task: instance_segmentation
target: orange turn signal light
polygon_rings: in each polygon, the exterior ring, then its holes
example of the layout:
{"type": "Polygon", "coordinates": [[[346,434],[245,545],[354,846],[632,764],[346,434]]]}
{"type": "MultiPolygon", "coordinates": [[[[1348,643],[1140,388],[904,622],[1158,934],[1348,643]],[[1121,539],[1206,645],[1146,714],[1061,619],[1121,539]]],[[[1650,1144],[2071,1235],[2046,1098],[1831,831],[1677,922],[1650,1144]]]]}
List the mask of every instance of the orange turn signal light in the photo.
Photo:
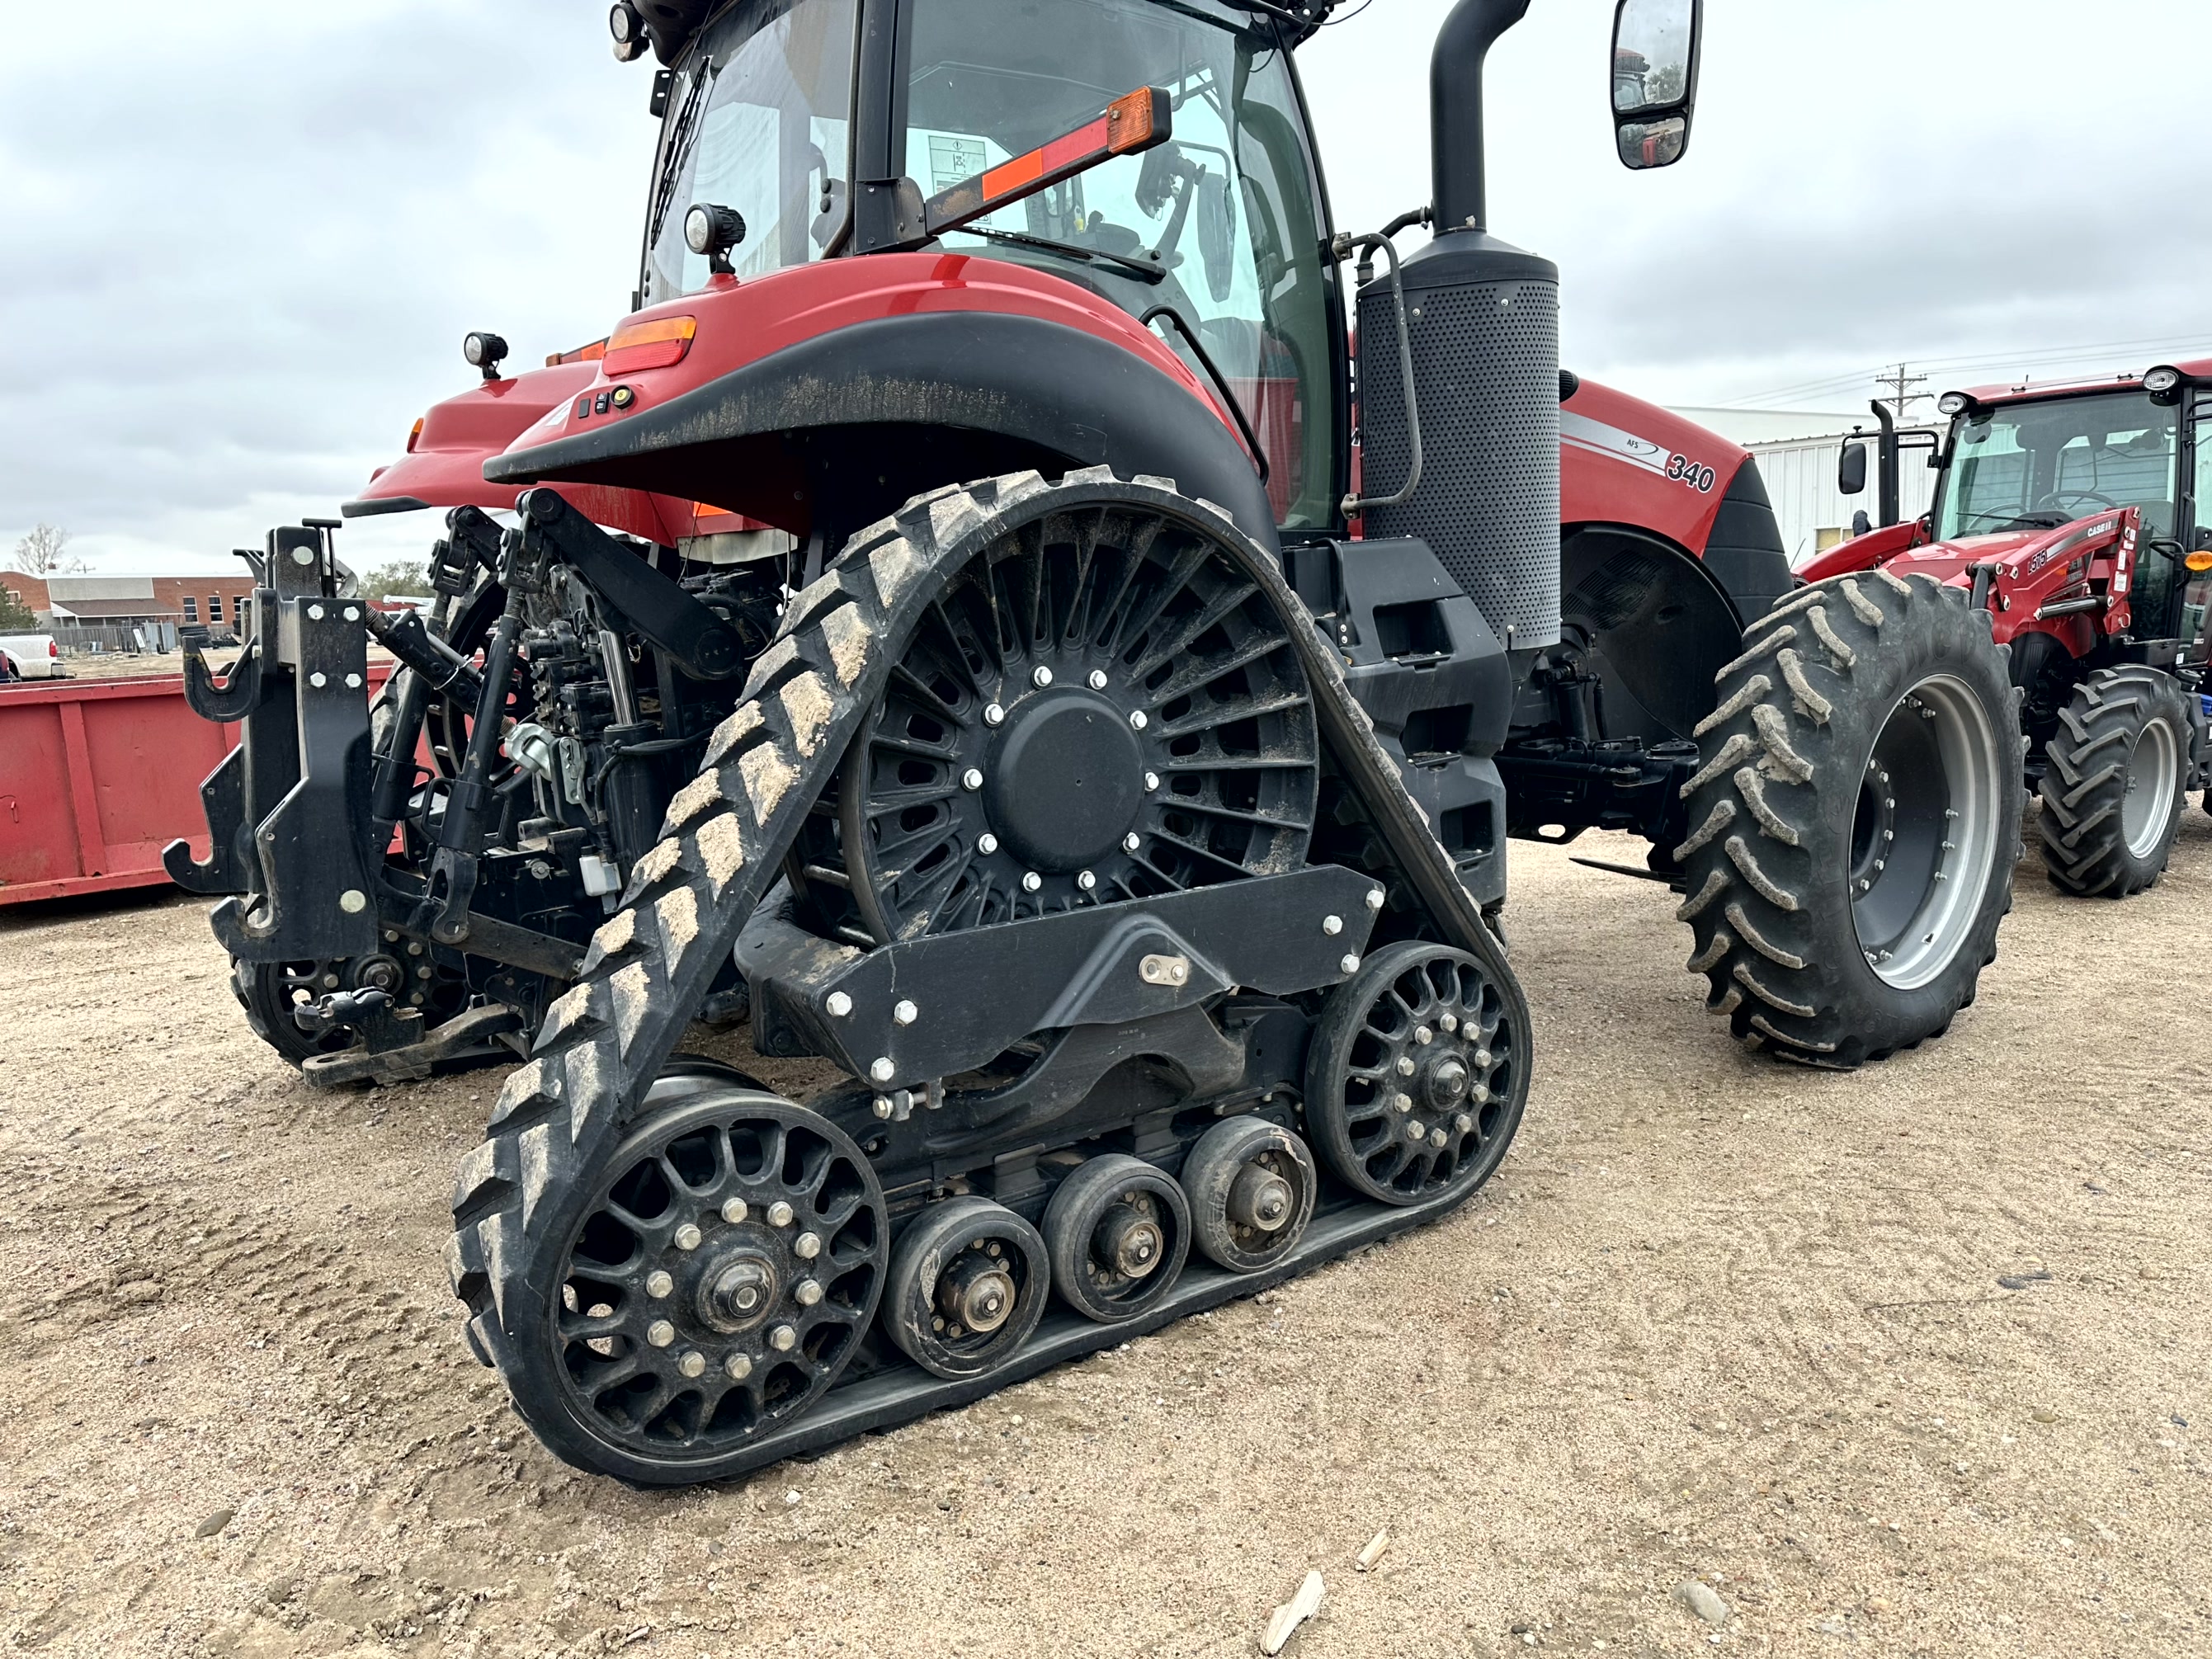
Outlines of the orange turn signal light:
{"type": "Polygon", "coordinates": [[[2212,551],[2195,551],[2186,555],[2184,562],[2186,568],[2193,572],[2202,572],[2212,570],[2212,551]]]}
{"type": "Polygon", "coordinates": [[[425,419],[419,416],[414,422],[405,445],[406,453],[414,453],[424,429],[425,419]]]}
{"type": "Polygon", "coordinates": [[[617,330],[607,342],[601,364],[603,374],[613,377],[639,371],[673,366],[684,357],[696,337],[697,325],[694,316],[683,315],[651,319],[627,324],[617,330]]]}

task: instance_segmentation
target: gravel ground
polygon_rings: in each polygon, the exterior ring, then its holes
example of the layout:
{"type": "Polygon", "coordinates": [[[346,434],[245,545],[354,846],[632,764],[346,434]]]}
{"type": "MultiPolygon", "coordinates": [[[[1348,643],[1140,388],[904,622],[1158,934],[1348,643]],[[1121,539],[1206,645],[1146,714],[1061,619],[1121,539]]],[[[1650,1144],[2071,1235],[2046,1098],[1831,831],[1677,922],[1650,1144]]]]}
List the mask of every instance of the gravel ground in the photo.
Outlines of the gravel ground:
{"type": "MultiPolygon", "coordinates": [[[[1516,845],[1515,951],[1538,1018],[1539,1073],[1526,1128],[1499,1177],[1453,1219],[1285,1287],[919,1425],[721,1488],[655,1495],[577,1475],[538,1449],[462,1347],[440,1259],[448,1177],[496,1091],[496,1073],[337,1097],[309,1092],[246,1031],[195,902],[144,899],[0,915],[0,1214],[7,1241],[0,1336],[16,1381],[0,1405],[0,1632],[15,1647],[58,1654],[648,1655],[1250,1654],[1270,1607],[1318,1566],[1329,1590],[1293,1656],[1499,1655],[1534,1647],[1619,1653],[2169,1654],[2212,1647],[2212,1449],[2206,1042],[2197,985],[2212,932],[2212,820],[2191,805],[2169,878],[2125,905],[2057,898],[2032,859],[1981,1000],[1941,1042],[1847,1078],[1788,1071],[1734,1052],[1700,1006],[1667,892],[1516,845]],[[1677,1588],[1698,1579],[1732,1610],[1717,1627],[1691,1613],[1677,1588]],[[1352,1557],[1383,1528],[1393,1540],[1371,1573],[1352,1557]]],[[[1632,862],[1638,850],[1594,836],[1575,850],[1632,862]]]]}

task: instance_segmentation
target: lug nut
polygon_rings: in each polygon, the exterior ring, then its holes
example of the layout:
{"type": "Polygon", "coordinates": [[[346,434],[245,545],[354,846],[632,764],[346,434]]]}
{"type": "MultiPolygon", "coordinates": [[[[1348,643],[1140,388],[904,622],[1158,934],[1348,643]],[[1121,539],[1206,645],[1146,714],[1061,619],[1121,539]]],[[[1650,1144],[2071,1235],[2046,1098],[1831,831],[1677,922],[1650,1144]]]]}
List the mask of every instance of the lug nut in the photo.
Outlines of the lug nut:
{"type": "Polygon", "coordinates": [[[1040,890],[1042,884],[1042,879],[1040,874],[1035,872],[1028,872],[1024,874],[1021,884],[1024,890],[1032,893],[1040,890]]]}
{"type": "Polygon", "coordinates": [[[1092,670],[1087,677],[1087,683],[1091,690],[1101,692],[1105,690],[1109,682],[1107,674],[1102,670],[1092,670]]]}
{"type": "Polygon", "coordinates": [[[702,1375],[707,1367],[707,1363],[703,1356],[696,1351],[687,1351],[678,1360],[678,1368],[684,1376],[695,1378],[702,1375]]]}
{"type": "Polygon", "coordinates": [[[1324,917],[1322,923],[1322,930],[1325,935],[1333,937],[1340,933],[1343,928],[1343,921],[1340,916],[1331,915],[1324,917]]]}
{"type": "Polygon", "coordinates": [[[652,1322],[647,1331],[647,1340],[652,1346],[664,1348],[671,1345],[674,1340],[675,1331],[672,1323],[665,1320],[652,1322]]]}
{"type": "Polygon", "coordinates": [[[995,702],[987,705],[983,712],[983,718],[987,725],[995,727],[1002,724],[1006,717],[1004,707],[995,702]]]}
{"type": "Polygon", "coordinates": [[[1095,889],[1097,883],[1096,874],[1088,869],[1079,872],[1075,880],[1079,888],[1086,891],[1095,889]]]}
{"type": "Polygon", "coordinates": [[[742,1353],[735,1353],[731,1355],[726,1362],[724,1370],[732,1381],[741,1382],[750,1376],[752,1368],[752,1363],[749,1357],[742,1353]]]}
{"type": "Polygon", "coordinates": [[[1413,1101],[1409,1095],[1401,1092],[1394,1097],[1393,1103],[1395,1109],[1401,1113],[1407,1113],[1412,1109],[1413,1101]]]}
{"type": "Polygon", "coordinates": [[[1129,716],[1129,722],[1133,729],[1141,732],[1146,728],[1149,723],[1147,715],[1141,710],[1133,710],[1129,716]]]}
{"type": "Polygon", "coordinates": [[[842,1018],[850,1015],[854,1006],[852,997],[842,990],[832,992],[826,999],[823,1005],[826,1012],[833,1018],[842,1018]]]}
{"type": "Polygon", "coordinates": [[[1439,1127],[1431,1131],[1429,1137],[1429,1143],[1434,1148],[1441,1149],[1447,1142],[1448,1137],[1444,1129],[1439,1127]]]}
{"type": "Polygon", "coordinates": [[[1410,1077],[1415,1073],[1417,1065],[1410,1056],[1401,1056],[1396,1062],[1396,1070],[1400,1075],[1410,1077]]]}
{"type": "Polygon", "coordinates": [[[1144,775],[1144,786],[1146,793],[1153,793],[1158,791],[1160,786],[1160,779],[1157,773],[1148,770],[1144,775]]]}
{"type": "Polygon", "coordinates": [[[1439,1016],[1437,1024],[1446,1033],[1455,1033],[1459,1028],[1459,1021],[1456,1016],[1449,1012],[1444,1012],[1439,1016]]]}
{"type": "Polygon", "coordinates": [[[771,1332],[769,1338],[769,1345],[778,1352],[788,1352],[797,1345],[797,1333],[793,1327],[787,1324],[775,1327],[771,1332]]]}
{"type": "Polygon", "coordinates": [[[1474,1062],[1478,1067],[1486,1068],[1492,1065],[1493,1057],[1492,1052],[1486,1048],[1478,1048],[1474,1057],[1474,1062]]]}
{"type": "Polygon", "coordinates": [[[1360,964],[1360,958],[1356,955],[1347,953],[1340,959],[1339,968],[1342,973],[1347,975],[1356,973],[1360,964]]]}
{"type": "Polygon", "coordinates": [[[733,1224],[744,1222],[749,1212],[748,1206],[743,1199],[733,1197],[725,1200],[720,1209],[720,1213],[725,1222],[733,1224]]]}
{"type": "Polygon", "coordinates": [[[915,1003],[908,1000],[902,1000],[895,1005],[893,1012],[894,1023],[902,1027],[914,1024],[918,1018],[918,1008],[915,1003]]]}
{"type": "Polygon", "coordinates": [[[1425,1125],[1419,1120],[1408,1120],[1407,1126],[1407,1136],[1410,1142],[1419,1143],[1425,1139],[1428,1133],[1425,1125]]]}
{"type": "Polygon", "coordinates": [[[656,1270],[648,1275],[645,1286],[649,1296],[657,1298],[664,1298],[672,1294],[673,1288],[672,1276],[664,1270],[656,1270]]]}
{"type": "Polygon", "coordinates": [[[793,1288],[793,1298],[801,1307],[812,1307],[822,1300],[823,1291],[819,1283],[811,1279],[799,1281],[793,1288]]]}
{"type": "Polygon", "coordinates": [[[789,1224],[793,1221],[794,1213],[789,1202],[779,1200],[770,1205],[767,1212],[767,1218],[770,1224],[780,1228],[789,1224]]]}
{"type": "Polygon", "coordinates": [[[977,838],[977,848],[979,852],[986,855],[995,854],[1000,847],[1000,840],[994,834],[986,831],[977,838]]]}
{"type": "Polygon", "coordinates": [[[985,780],[980,769],[969,768],[962,775],[962,783],[964,789],[969,792],[980,791],[985,780]]]}
{"type": "Polygon", "coordinates": [[[823,1242],[818,1234],[810,1231],[800,1233],[793,1242],[793,1254],[802,1260],[814,1260],[821,1252],[823,1242]]]}
{"type": "Polygon", "coordinates": [[[1049,686],[1053,682],[1054,677],[1050,668],[1040,664],[1033,669],[1030,678],[1032,684],[1037,688],[1041,689],[1049,686]]]}
{"type": "Polygon", "coordinates": [[[1470,1114],[1462,1113],[1455,1115],[1453,1121],[1455,1128],[1462,1134],[1471,1132],[1474,1126],[1474,1120],[1470,1114]]]}
{"type": "Polygon", "coordinates": [[[1416,1026],[1413,1035],[1416,1044],[1427,1045],[1433,1042],[1434,1033],[1431,1028],[1426,1025],[1416,1026]]]}
{"type": "Polygon", "coordinates": [[[1141,837],[1133,831],[1124,836],[1121,843],[1122,849],[1126,852],[1133,854],[1139,850],[1141,844],[1141,837]]]}
{"type": "Polygon", "coordinates": [[[673,1241],[678,1249],[686,1251],[696,1250],[702,1242],[702,1235],[699,1227],[693,1224],[687,1223],[678,1225],[673,1235],[673,1241]]]}

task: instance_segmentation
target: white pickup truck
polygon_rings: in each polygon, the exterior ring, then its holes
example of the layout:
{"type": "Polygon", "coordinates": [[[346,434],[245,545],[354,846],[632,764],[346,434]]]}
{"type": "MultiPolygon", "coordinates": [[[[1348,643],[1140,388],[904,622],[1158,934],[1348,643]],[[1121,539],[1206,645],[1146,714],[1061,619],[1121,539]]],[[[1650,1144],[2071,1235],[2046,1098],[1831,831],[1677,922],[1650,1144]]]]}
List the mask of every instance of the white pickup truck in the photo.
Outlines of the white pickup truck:
{"type": "Polygon", "coordinates": [[[0,653],[9,660],[9,678],[25,679],[56,679],[67,678],[58,647],[52,635],[46,634],[0,635],[0,653]]]}

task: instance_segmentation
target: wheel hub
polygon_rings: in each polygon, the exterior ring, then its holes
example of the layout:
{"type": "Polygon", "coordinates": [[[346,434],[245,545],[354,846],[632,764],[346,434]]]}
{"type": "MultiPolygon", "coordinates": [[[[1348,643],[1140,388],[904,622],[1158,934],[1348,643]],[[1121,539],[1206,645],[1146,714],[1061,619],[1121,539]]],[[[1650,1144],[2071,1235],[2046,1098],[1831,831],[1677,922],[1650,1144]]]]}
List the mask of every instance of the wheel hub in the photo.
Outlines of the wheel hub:
{"type": "Polygon", "coordinates": [[[1058,873],[1103,862],[1135,823],[1145,799],[1144,755],[1127,717],[1104,696],[1084,689],[1055,689],[1025,699],[1009,712],[985,769],[985,803],[1006,846],[1030,868],[1058,873]]]}
{"type": "Polygon", "coordinates": [[[1149,1274],[1158,1264],[1164,1250],[1165,1238],[1158,1220],[1126,1201],[1107,1211],[1094,1237],[1094,1247],[1099,1259],[1124,1278],[1135,1279],[1149,1274]]]}
{"type": "Polygon", "coordinates": [[[1245,1166],[1232,1183],[1225,1206],[1230,1219],[1237,1225],[1271,1232],[1280,1230],[1293,1211],[1296,1195],[1288,1180],[1263,1164],[1255,1163],[1245,1166]]]}
{"type": "Polygon", "coordinates": [[[1447,1051],[1430,1064],[1422,1082],[1422,1097],[1432,1111],[1449,1111],[1467,1099],[1473,1081],[1471,1071],[1457,1052],[1447,1051]]]}
{"type": "Polygon", "coordinates": [[[766,1319],[781,1296],[781,1277],[775,1261],[755,1243],[742,1244],[719,1255],[702,1274],[696,1302],[701,1318],[718,1331],[736,1334],[756,1328],[766,1319]]]}
{"type": "Polygon", "coordinates": [[[956,1261],[938,1281],[936,1298],[939,1310],[951,1326],[985,1336],[1000,1328],[1013,1312],[1018,1291],[1009,1269],[999,1257],[972,1250],[956,1261]]]}

